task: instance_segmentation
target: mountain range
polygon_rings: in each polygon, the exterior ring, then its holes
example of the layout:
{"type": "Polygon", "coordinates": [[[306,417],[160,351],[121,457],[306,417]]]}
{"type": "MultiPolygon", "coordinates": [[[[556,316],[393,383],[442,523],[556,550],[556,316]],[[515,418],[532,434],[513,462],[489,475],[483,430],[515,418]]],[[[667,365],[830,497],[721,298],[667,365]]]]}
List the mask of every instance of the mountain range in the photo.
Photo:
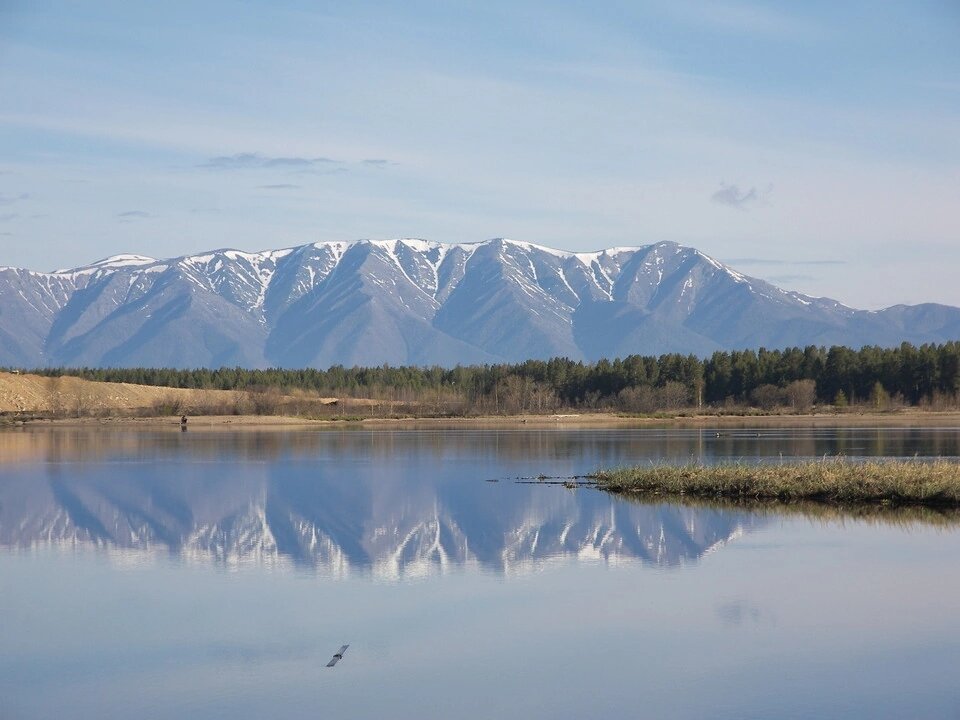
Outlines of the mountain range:
{"type": "Polygon", "coordinates": [[[948,341],[960,337],[960,309],[936,304],[900,305],[877,311],[856,310],[831,299],[809,297],[740,273],[693,248],[666,242],[579,254],[501,238],[473,244],[446,244],[414,239],[315,243],[287,249],[249,252],[227,249],[163,260],[137,255],[119,255],[79,268],[46,272],[0,267],[0,366],[327,367],[331,365],[444,365],[507,362],[559,356],[587,360],[635,354],[691,353],[703,356],[720,349],[841,344],[851,346],[948,341]]]}

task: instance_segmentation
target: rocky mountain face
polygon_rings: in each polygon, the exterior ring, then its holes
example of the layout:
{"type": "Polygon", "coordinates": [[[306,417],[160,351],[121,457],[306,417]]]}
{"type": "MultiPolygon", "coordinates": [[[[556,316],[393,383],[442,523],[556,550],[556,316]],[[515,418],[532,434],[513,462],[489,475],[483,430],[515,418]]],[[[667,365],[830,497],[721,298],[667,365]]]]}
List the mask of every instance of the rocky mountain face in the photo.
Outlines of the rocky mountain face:
{"type": "Polygon", "coordinates": [[[295,248],[252,253],[226,249],[164,261],[135,255],[116,256],[82,268],[45,273],[0,267],[0,366],[283,366],[471,364],[563,356],[587,360],[631,354],[690,353],[705,355],[717,349],[843,344],[853,346],[946,341],[960,337],[960,309],[939,305],[898,306],[876,312],[855,310],[828,299],[808,297],[741,274],[694,249],[669,243],[575,254],[501,238],[471,245],[405,240],[316,243],[295,248]]]}

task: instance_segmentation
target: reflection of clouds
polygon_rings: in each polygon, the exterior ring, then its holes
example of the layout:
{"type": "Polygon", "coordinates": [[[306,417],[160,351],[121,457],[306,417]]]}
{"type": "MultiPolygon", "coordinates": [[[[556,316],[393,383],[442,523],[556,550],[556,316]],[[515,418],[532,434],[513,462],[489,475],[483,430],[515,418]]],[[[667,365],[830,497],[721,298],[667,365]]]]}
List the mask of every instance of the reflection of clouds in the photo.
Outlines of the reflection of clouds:
{"type": "Polygon", "coordinates": [[[759,606],[747,600],[740,599],[718,603],[715,608],[716,615],[724,625],[733,626],[741,626],[747,623],[755,624],[759,622],[763,614],[759,606]]]}

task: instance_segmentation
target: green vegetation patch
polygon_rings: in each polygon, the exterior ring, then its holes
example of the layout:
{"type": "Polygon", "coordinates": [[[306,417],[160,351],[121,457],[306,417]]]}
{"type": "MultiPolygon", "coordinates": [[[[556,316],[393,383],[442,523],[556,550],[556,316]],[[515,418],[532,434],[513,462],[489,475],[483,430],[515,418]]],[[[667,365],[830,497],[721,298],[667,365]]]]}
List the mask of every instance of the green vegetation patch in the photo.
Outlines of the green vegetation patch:
{"type": "Polygon", "coordinates": [[[771,465],[724,465],[642,466],[600,471],[591,476],[599,488],[610,492],[706,498],[724,498],[745,501],[817,502],[834,504],[873,503],[946,507],[960,507],[960,464],[940,460],[932,462],[908,461],[886,461],[854,462],[842,459],[827,459],[822,461],[771,465]]]}

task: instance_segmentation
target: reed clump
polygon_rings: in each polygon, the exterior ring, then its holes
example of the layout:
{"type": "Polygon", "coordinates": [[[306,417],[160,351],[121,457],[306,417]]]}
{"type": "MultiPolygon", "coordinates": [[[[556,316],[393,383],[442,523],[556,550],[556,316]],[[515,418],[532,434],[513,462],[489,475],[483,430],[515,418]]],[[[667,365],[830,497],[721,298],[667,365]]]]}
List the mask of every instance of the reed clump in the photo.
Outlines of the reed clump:
{"type": "Polygon", "coordinates": [[[723,498],[744,501],[816,502],[843,505],[858,503],[876,503],[900,506],[960,507],[960,463],[944,461],[878,461],[858,462],[836,458],[817,461],[768,465],[725,464],[718,465],[641,466],[599,471],[591,475],[599,488],[610,492],[702,498],[723,498]]]}

